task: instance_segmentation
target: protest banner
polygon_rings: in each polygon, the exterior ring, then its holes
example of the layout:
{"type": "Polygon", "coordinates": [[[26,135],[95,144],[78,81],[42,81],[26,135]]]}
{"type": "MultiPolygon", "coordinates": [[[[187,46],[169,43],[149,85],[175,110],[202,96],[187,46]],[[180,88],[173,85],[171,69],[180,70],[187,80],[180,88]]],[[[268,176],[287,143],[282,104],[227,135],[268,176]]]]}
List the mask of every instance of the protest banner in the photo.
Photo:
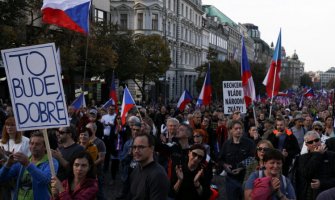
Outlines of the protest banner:
{"type": "Polygon", "coordinates": [[[48,159],[52,176],[56,176],[46,128],[53,128],[65,126],[70,126],[67,112],[67,108],[63,88],[59,63],[59,60],[54,43],[47,44],[25,47],[3,50],[1,51],[7,78],[16,125],[18,131],[34,130],[39,129],[43,129],[43,134],[47,151],[48,159]]]}
{"type": "Polygon", "coordinates": [[[8,83],[14,115],[16,122],[17,130],[21,131],[48,128],[53,128],[65,126],[69,126],[65,97],[60,72],[55,45],[51,43],[47,44],[25,47],[3,50],[1,51],[8,83]]]}
{"type": "Polygon", "coordinates": [[[246,108],[245,104],[244,95],[242,84],[242,81],[223,81],[223,98],[224,110],[224,114],[231,114],[238,110],[239,111],[242,113],[246,113],[246,108]]]}

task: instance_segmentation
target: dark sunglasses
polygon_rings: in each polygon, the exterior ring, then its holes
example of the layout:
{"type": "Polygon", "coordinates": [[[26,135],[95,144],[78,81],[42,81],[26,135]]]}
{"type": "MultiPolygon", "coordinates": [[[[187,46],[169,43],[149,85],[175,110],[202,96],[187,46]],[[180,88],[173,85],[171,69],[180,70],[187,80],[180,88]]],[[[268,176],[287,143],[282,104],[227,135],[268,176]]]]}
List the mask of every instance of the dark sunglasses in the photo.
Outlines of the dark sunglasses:
{"type": "Polygon", "coordinates": [[[202,137],[202,135],[195,135],[192,137],[197,138],[202,137]]]}
{"type": "Polygon", "coordinates": [[[322,129],[320,128],[314,128],[315,131],[322,131],[322,129]]]}
{"type": "Polygon", "coordinates": [[[62,131],[58,130],[58,133],[61,135],[65,134],[69,131],[62,131]]]}
{"type": "Polygon", "coordinates": [[[317,143],[320,141],[320,138],[316,138],[316,139],[308,141],[306,141],[306,144],[313,144],[314,142],[317,143]]]}
{"type": "Polygon", "coordinates": [[[195,158],[196,157],[200,160],[204,159],[203,158],[203,156],[198,154],[197,153],[192,151],[193,152],[191,152],[193,157],[195,158]]]}
{"type": "Polygon", "coordinates": [[[264,147],[257,147],[257,151],[264,151],[265,152],[269,150],[270,149],[266,147],[262,148],[264,147]]]}

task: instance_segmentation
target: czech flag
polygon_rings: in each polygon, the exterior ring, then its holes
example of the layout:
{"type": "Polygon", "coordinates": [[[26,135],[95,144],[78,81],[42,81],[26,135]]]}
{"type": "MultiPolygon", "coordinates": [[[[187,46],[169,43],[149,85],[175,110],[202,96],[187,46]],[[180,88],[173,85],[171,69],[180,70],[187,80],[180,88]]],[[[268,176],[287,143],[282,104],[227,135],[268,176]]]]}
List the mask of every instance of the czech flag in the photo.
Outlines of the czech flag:
{"type": "Polygon", "coordinates": [[[102,107],[102,108],[107,109],[108,109],[108,107],[115,105],[116,105],[113,99],[111,97],[102,107]]]}
{"type": "Polygon", "coordinates": [[[205,78],[200,94],[196,104],[197,107],[200,107],[202,105],[209,105],[211,101],[212,91],[211,81],[210,74],[210,63],[205,77],[205,78]]]}
{"type": "Polygon", "coordinates": [[[76,109],[80,109],[82,107],[86,107],[86,103],[85,98],[83,93],[81,93],[73,102],[71,105],[72,106],[76,109]]]}
{"type": "Polygon", "coordinates": [[[124,90],[122,106],[121,107],[121,121],[123,126],[126,122],[126,117],[128,112],[136,105],[135,102],[132,97],[127,87],[124,90]]]}
{"type": "Polygon", "coordinates": [[[242,50],[241,67],[242,85],[244,93],[244,97],[246,105],[246,107],[249,107],[252,103],[252,102],[256,100],[256,95],[255,90],[254,83],[251,72],[248,60],[247,54],[243,37],[242,38],[242,50]]]}
{"type": "Polygon", "coordinates": [[[114,102],[116,113],[118,113],[118,107],[117,103],[118,101],[116,92],[115,79],[114,74],[114,70],[113,72],[111,82],[110,93],[109,91],[109,96],[114,102]]]}
{"type": "Polygon", "coordinates": [[[281,29],[280,31],[275,49],[273,57],[271,63],[270,67],[264,80],[263,83],[266,87],[266,90],[268,97],[272,98],[274,96],[278,94],[280,85],[280,81],[281,63],[281,29]]]}
{"type": "Polygon", "coordinates": [[[314,97],[314,95],[315,97],[314,92],[312,88],[310,89],[309,89],[304,93],[304,97],[314,97]]]}
{"type": "Polygon", "coordinates": [[[192,99],[192,97],[187,90],[184,90],[184,91],[181,96],[177,104],[177,109],[178,107],[179,111],[183,111],[188,103],[192,102],[193,97],[192,99]]]}
{"type": "Polygon", "coordinates": [[[52,24],[85,34],[88,34],[89,30],[89,13],[91,2],[90,0],[43,0],[42,12],[43,16],[42,19],[43,23],[52,24]]]}

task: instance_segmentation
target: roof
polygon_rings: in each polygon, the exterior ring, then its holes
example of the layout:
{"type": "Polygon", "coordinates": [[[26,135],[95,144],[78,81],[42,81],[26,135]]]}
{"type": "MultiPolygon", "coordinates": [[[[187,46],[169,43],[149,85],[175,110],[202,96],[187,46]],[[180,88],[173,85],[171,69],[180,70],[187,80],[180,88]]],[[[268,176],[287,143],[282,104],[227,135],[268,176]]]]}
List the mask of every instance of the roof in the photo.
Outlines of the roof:
{"type": "Polygon", "coordinates": [[[203,4],[202,9],[208,16],[213,17],[218,17],[219,21],[223,23],[227,23],[231,25],[232,26],[237,26],[237,24],[232,20],[224,14],[214,6],[212,5],[204,5],[203,4]]]}

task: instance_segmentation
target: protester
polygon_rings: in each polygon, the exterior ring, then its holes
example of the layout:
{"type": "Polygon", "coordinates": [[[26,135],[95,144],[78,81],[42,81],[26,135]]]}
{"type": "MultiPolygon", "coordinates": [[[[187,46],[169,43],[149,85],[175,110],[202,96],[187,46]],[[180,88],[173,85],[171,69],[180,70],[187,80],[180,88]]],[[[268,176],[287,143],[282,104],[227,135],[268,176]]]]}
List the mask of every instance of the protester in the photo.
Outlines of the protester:
{"type": "Polygon", "coordinates": [[[91,156],[88,152],[83,151],[75,155],[69,165],[70,167],[70,172],[68,178],[61,182],[57,177],[52,177],[51,184],[51,189],[53,197],[52,199],[57,200],[67,200],[72,199],[81,200],[95,200],[97,195],[98,189],[98,184],[96,179],[96,175],[94,162],[91,156]]]}
{"type": "Polygon", "coordinates": [[[250,126],[249,130],[248,131],[248,136],[256,145],[261,139],[261,138],[259,134],[256,126],[250,126]]]}
{"type": "Polygon", "coordinates": [[[75,142],[73,138],[76,134],[75,131],[76,131],[74,127],[70,126],[68,127],[63,127],[59,128],[56,134],[58,134],[59,140],[58,142],[62,145],[56,150],[52,150],[52,153],[53,157],[57,159],[59,163],[60,164],[58,174],[57,172],[57,176],[62,182],[68,176],[67,171],[68,171],[69,163],[72,159],[72,158],[75,154],[85,150],[82,146],[76,143],[75,142]]]}
{"type": "Polygon", "coordinates": [[[4,151],[13,153],[18,152],[19,152],[23,153],[30,157],[29,143],[29,139],[26,137],[22,135],[22,132],[18,132],[16,128],[16,123],[14,117],[9,117],[5,122],[4,124],[2,136],[0,144],[0,148],[4,148],[4,151]]]}
{"type": "Polygon", "coordinates": [[[331,138],[331,137],[335,137],[334,124],[334,118],[331,116],[327,116],[325,119],[325,129],[324,131],[325,135],[331,138]]]}
{"type": "Polygon", "coordinates": [[[294,119],[294,125],[291,129],[291,130],[296,138],[298,142],[300,148],[301,150],[304,140],[304,136],[307,131],[305,129],[303,125],[304,118],[300,115],[302,114],[297,114],[294,119]]]}
{"type": "Polygon", "coordinates": [[[130,182],[129,199],[134,200],[141,200],[156,199],[162,200],[167,199],[169,190],[169,182],[165,171],[162,166],[155,162],[153,157],[154,153],[154,139],[149,135],[145,134],[141,134],[134,137],[134,142],[132,146],[132,151],[134,159],[139,164],[133,171],[130,176],[130,182]]]}
{"type": "MultiPolygon", "coordinates": [[[[51,172],[46,152],[46,148],[43,136],[43,134],[39,132],[34,132],[31,136],[29,144],[29,148],[31,153],[31,157],[26,157],[28,156],[21,152],[16,152],[10,155],[5,165],[0,170],[0,182],[6,182],[12,178],[16,178],[17,182],[16,186],[14,190],[14,194],[13,199],[26,199],[43,200],[50,199],[49,185],[51,180],[51,172]]],[[[55,158],[53,160],[55,172],[57,172],[58,168],[58,162],[55,158]]]]}
{"type": "Polygon", "coordinates": [[[203,142],[204,135],[206,134],[204,130],[202,129],[195,129],[193,132],[193,140],[194,144],[199,144],[203,145],[204,149],[205,148],[207,156],[208,155],[210,155],[210,146],[207,144],[203,142]]]}
{"type": "Polygon", "coordinates": [[[174,175],[171,184],[173,196],[176,200],[182,200],[186,199],[199,200],[207,199],[210,197],[211,193],[209,185],[210,185],[210,177],[203,175],[205,174],[206,166],[205,162],[206,154],[205,148],[200,144],[194,144],[189,150],[187,162],[181,164],[176,166],[174,175]]]}
{"type": "Polygon", "coordinates": [[[283,164],[283,174],[286,175],[288,174],[288,171],[294,157],[300,153],[300,150],[299,145],[296,138],[293,134],[286,126],[283,118],[277,118],[276,121],[276,126],[272,133],[268,136],[268,140],[273,144],[274,148],[275,148],[282,152],[285,158],[285,160],[283,164]]]}
{"type": "Polygon", "coordinates": [[[330,188],[335,187],[335,153],[333,152],[327,151],[324,144],[322,146],[321,142],[320,135],[314,131],[310,131],[306,133],[304,138],[308,151],[308,153],[301,155],[298,160],[296,171],[296,191],[298,199],[305,200],[314,200],[320,192],[330,188]]]}
{"type": "Polygon", "coordinates": [[[252,173],[246,183],[244,191],[244,200],[261,199],[276,199],[280,200],[287,199],[296,199],[294,189],[289,179],[282,175],[281,174],[284,158],[281,152],[275,149],[270,149],[265,152],[263,159],[265,168],[264,170],[256,171],[252,173]]]}
{"type": "Polygon", "coordinates": [[[264,159],[263,161],[264,155],[269,149],[273,149],[273,146],[271,142],[267,140],[262,140],[257,143],[256,150],[255,158],[249,165],[246,169],[246,176],[245,174],[244,182],[248,179],[251,173],[257,170],[264,170],[265,168],[264,159]]]}
{"type": "Polygon", "coordinates": [[[232,120],[230,124],[229,131],[230,131],[231,139],[227,140],[224,144],[220,152],[219,161],[227,173],[226,182],[226,191],[230,191],[229,192],[226,197],[230,200],[242,199],[242,183],[244,178],[245,172],[245,165],[243,161],[247,160],[253,157],[255,153],[255,146],[253,142],[249,138],[243,137],[243,125],[241,121],[237,120],[232,120]]]}
{"type": "Polygon", "coordinates": [[[86,125],[86,126],[92,133],[92,135],[90,139],[97,147],[98,149],[98,157],[94,162],[95,165],[97,170],[97,175],[99,190],[97,197],[98,200],[104,200],[104,192],[103,188],[104,184],[104,180],[103,165],[102,167],[105,157],[106,151],[106,147],[103,141],[97,137],[95,136],[97,129],[96,123],[91,122],[86,125]]]}
{"type": "Polygon", "coordinates": [[[90,154],[94,162],[97,159],[98,155],[98,151],[97,146],[89,139],[92,137],[92,133],[91,130],[85,127],[83,127],[80,129],[79,140],[78,144],[79,144],[84,147],[86,151],[90,154]]]}

